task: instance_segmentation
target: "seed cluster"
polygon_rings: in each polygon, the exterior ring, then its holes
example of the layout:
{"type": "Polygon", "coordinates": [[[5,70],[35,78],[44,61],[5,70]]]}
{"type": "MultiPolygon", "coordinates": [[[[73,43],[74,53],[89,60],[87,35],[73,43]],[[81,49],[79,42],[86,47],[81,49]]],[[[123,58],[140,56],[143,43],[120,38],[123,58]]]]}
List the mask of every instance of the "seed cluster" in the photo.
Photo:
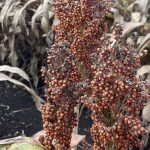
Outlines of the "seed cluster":
{"type": "Polygon", "coordinates": [[[136,53],[132,46],[127,44],[125,37],[121,33],[121,29],[117,24],[113,29],[114,42],[112,42],[111,37],[106,36],[100,39],[103,41],[101,47],[97,49],[96,56],[97,54],[97,63],[94,62],[92,66],[93,70],[93,77],[88,86],[88,93],[85,89],[85,95],[81,97],[83,103],[85,103],[92,112],[93,125],[92,126],[91,131],[94,144],[92,149],[97,150],[106,149],[111,146],[114,149],[125,150],[132,146],[139,147],[144,143],[138,139],[140,135],[145,134],[145,130],[142,126],[139,116],[140,111],[143,107],[148,97],[150,97],[150,93],[148,90],[149,84],[143,81],[142,77],[137,77],[136,74],[137,70],[140,66],[140,57],[136,53]]]}
{"type": "Polygon", "coordinates": [[[74,108],[80,99],[79,97],[82,93],[83,87],[86,83],[84,81],[87,77],[90,71],[91,73],[90,56],[96,49],[97,45],[101,45],[98,40],[103,34],[103,32],[107,27],[104,20],[105,18],[104,14],[108,12],[107,2],[99,2],[99,0],[84,0],[80,1],[76,0],[54,0],[55,9],[55,13],[60,22],[59,25],[53,27],[56,34],[55,43],[48,51],[48,60],[47,58],[48,67],[42,69],[42,74],[45,79],[45,83],[47,86],[46,94],[47,102],[43,105],[42,109],[43,127],[46,132],[46,136],[43,143],[47,149],[51,150],[55,149],[62,150],[67,150],[70,146],[71,134],[73,129],[76,125],[77,119],[76,115],[74,112],[74,108]]]}
{"type": "Polygon", "coordinates": [[[75,83],[80,81],[80,74],[76,66],[75,67],[76,61],[74,55],[75,54],[69,54],[67,43],[63,45],[53,45],[53,46],[48,52],[48,70],[45,69],[47,68],[43,68],[42,73],[43,71],[43,76],[46,76],[45,81],[47,85],[46,98],[47,96],[47,102],[42,108],[42,114],[44,125],[43,123],[44,131],[45,129],[47,135],[45,138],[44,145],[45,145],[47,149],[62,149],[67,150],[70,146],[70,142],[71,138],[72,130],[76,124],[76,115],[74,112],[74,108],[76,105],[76,98],[74,94],[76,88],[75,87],[75,83]]]}
{"type": "Polygon", "coordinates": [[[47,102],[42,107],[43,126],[46,133],[43,143],[48,150],[68,150],[70,147],[71,134],[78,120],[74,111],[74,109],[78,102],[84,103],[92,112],[91,116],[93,123],[91,131],[93,142],[92,150],[98,150],[111,148],[115,150],[125,150],[133,146],[139,146],[144,143],[137,138],[146,132],[142,125],[139,117],[139,113],[146,101],[150,96],[148,89],[150,85],[145,82],[142,77],[137,77],[136,74],[137,70],[140,66],[140,58],[136,53],[132,45],[127,44],[126,37],[122,35],[122,29],[116,24],[112,29],[113,36],[106,35],[107,29],[107,25],[105,20],[105,16],[109,10],[110,5],[107,1],[91,0],[54,0],[55,9],[55,13],[60,22],[61,23],[53,27],[56,34],[55,44],[48,50],[48,57],[47,59],[48,67],[42,69],[42,74],[45,79],[45,83],[47,86],[45,97],[47,98],[47,102]]]}
{"type": "Polygon", "coordinates": [[[109,7],[108,6],[106,6],[110,4],[102,1],[94,0],[80,0],[82,1],[76,0],[56,0],[55,3],[55,12],[57,16],[60,21],[60,25],[59,25],[55,27],[54,28],[56,32],[56,42],[58,42],[63,43],[61,42],[69,41],[70,45],[70,52],[71,52],[77,56],[79,62],[83,64],[86,68],[90,68],[89,52],[90,53],[92,53],[99,44],[100,44],[98,40],[102,35],[104,30],[105,32],[107,28],[107,25],[104,20],[109,7]]]}

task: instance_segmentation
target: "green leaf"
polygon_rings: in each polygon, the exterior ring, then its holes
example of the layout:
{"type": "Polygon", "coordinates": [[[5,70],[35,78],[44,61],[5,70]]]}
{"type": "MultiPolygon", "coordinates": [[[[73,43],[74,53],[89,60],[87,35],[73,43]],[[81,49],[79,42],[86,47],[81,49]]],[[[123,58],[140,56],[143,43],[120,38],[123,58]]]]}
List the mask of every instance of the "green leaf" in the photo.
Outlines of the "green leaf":
{"type": "Polygon", "coordinates": [[[18,137],[11,138],[2,140],[0,140],[0,150],[45,150],[45,149],[41,143],[40,143],[33,138],[29,137],[22,136],[18,136],[18,137]]]}
{"type": "Polygon", "coordinates": [[[7,149],[9,150],[46,150],[44,148],[39,146],[25,143],[16,143],[18,144],[13,144],[10,146],[11,147],[7,149]]]}

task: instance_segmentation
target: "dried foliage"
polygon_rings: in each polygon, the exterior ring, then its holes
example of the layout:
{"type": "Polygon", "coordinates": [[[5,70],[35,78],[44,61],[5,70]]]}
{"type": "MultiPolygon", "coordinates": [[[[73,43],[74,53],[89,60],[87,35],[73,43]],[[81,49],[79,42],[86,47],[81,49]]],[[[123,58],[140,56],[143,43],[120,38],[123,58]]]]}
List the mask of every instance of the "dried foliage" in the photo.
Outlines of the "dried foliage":
{"type": "Polygon", "coordinates": [[[0,3],[0,33],[0,62],[3,64],[9,64],[13,66],[17,66],[22,69],[26,71],[31,78],[33,82],[34,87],[37,87],[39,76],[38,78],[40,68],[45,62],[46,55],[45,51],[46,47],[50,46],[53,42],[54,34],[51,29],[51,24],[52,26],[54,18],[53,9],[53,4],[52,0],[45,0],[41,1],[37,0],[5,0],[1,2],[0,3]]]}
{"type": "Polygon", "coordinates": [[[24,88],[32,95],[35,101],[35,104],[38,110],[40,111],[41,103],[42,102],[43,102],[42,98],[39,97],[33,89],[31,85],[31,83],[28,75],[22,70],[20,68],[8,66],[6,65],[2,65],[4,66],[0,66],[0,81],[8,81],[15,84],[16,85],[22,86],[24,88]],[[28,86],[22,82],[17,80],[13,77],[11,77],[15,74],[16,74],[23,79],[25,79],[28,83],[29,86],[28,86]],[[2,72],[7,72],[10,74],[8,75],[2,72]]]}
{"type": "Polygon", "coordinates": [[[128,35],[136,31],[138,32],[138,36],[134,37],[132,35],[132,43],[134,42],[137,49],[139,51],[143,50],[145,48],[150,47],[150,41],[148,37],[147,33],[150,33],[150,0],[116,0],[116,4],[114,8],[112,8],[112,11],[114,15],[114,23],[118,23],[122,25],[123,25],[123,33],[128,35]]]}

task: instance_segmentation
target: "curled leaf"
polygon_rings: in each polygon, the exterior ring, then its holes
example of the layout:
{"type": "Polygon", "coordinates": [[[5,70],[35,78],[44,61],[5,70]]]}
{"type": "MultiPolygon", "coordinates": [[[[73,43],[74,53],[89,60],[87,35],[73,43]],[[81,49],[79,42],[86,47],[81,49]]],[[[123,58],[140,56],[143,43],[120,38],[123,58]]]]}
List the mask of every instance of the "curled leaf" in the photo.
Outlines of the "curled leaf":
{"type": "Polygon", "coordinates": [[[54,15],[53,11],[52,13],[53,5],[53,1],[51,0],[44,0],[42,4],[40,5],[39,6],[32,17],[31,25],[32,31],[37,38],[39,38],[39,34],[38,27],[36,23],[37,21],[41,21],[41,27],[44,32],[47,33],[49,29],[49,21],[54,15]]]}
{"type": "Polygon", "coordinates": [[[8,81],[21,86],[25,88],[29,93],[31,93],[35,101],[36,106],[39,111],[40,111],[41,105],[42,100],[43,102],[42,98],[41,98],[36,94],[34,90],[30,88],[21,82],[10,77],[2,73],[0,73],[0,81],[8,81]]]}
{"type": "Polygon", "coordinates": [[[150,73],[150,65],[146,65],[142,66],[139,70],[138,68],[137,75],[139,76],[143,75],[147,73],[150,73]]]}
{"type": "Polygon", "coordinates": [[[124,22],[123,27],[123,34],[127,34],[134,30],[135,29],[144,25],[144,23],[138,22],[139,23],[131,22],[124,22]]]}
{"type": "Polygon", "coordinates": [[[85,140],[86,136],[85,135],[81,135],[73,133],[72,134],[71,145],[70,143],[71,147],[72,148],[76,146],[81,142],[84,140],[85,140]]]}
{"type": "Polygon", "coordinates": [[[2,65],[4,66],[0,66],[0,71],[5,71],[17,74],[21,76],[23,78],[29,82],[30,80],[29,81],[29,76],[21,69],[17,67],[13,67],[6,65],[2,65]]]}
{"type": "Polygon", "coordinates": [[[50,20],[48,20],[43,16],[41,20],[41,27],[44,32],[47,33],[49,29],[49,22],[48,21],[50,20]]]}
{"type": "Polygon", "coordinates": [[[6,26],[7,28],[7,22],[6,15],[10,6],[16,1],[14,0],[6,0],[6,1],[1,11],[0,16],[0,22],[2,26],[3,31],[6,26]]]}

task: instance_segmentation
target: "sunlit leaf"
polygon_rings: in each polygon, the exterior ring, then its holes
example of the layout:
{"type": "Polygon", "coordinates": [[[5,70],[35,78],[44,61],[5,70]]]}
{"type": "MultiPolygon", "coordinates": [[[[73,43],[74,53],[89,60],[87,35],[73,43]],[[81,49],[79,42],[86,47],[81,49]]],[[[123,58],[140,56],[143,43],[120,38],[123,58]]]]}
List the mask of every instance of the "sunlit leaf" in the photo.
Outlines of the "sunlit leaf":
{"type": "Polygon", "coordinates": [[[142,116],[143,120],[147,120],[145,121],[150,122],[150,102],[148,102],[146,106],[144,108],[142,112],[142,116]]]}
{"type": "Polygon", "coordinates": [[[147,73],[150,73],[150,65],[146,65],[142,66],[139,70],[138,68],[137,75],[143,75],[147,73]]]}
{"type": "Polygon", "coordinates": [[[48,20],[43,16],[41,20],[41,27],[44,32],[47,33],[49,29],[49,22],[48,21],[50,20],[48,20]]]}
{"type": "Polygon", "coordinates": [[[140,12],[134,12],[131,14],[131,18],[132,20],[130,21],[136,22],[140,22],[141,18],[142,17],[140,12]]]}
{"type": "Polygon", "coordinates": [[[123,24],[124,20],[123,21],[123,16],[121,15],[117,9],[113,8],[111,8],[111,12],[113,12],[114,16],[114,23],[116,23],[123,24]]]}
{"type": "Polygon", "coordinates": [[[0,66],[0,71],[6,71],[12,73],[18,74],[19,75],[23,78],[29,82],[30,80],[28,75],[21,69],[17,67],[13,67],[6,65],[2,65],[4,66],[0,66]]]}
{"type": "Polygon", "coordinates": [[[7,25],[6,24],[6,19],[5,19],[7,12],[9,8],[16,0],[6,0],[4,5],[0,13],[0,20],[2,27],[3,31],[4,29],[7,25]]]}
{"type": "Polygon", "coordinates": [[[127,34],[139,27],[143,26],[145,24],[140,22],[139,23],[131,22],[124,22],[123,27],[123,34],[127,34]]]}

